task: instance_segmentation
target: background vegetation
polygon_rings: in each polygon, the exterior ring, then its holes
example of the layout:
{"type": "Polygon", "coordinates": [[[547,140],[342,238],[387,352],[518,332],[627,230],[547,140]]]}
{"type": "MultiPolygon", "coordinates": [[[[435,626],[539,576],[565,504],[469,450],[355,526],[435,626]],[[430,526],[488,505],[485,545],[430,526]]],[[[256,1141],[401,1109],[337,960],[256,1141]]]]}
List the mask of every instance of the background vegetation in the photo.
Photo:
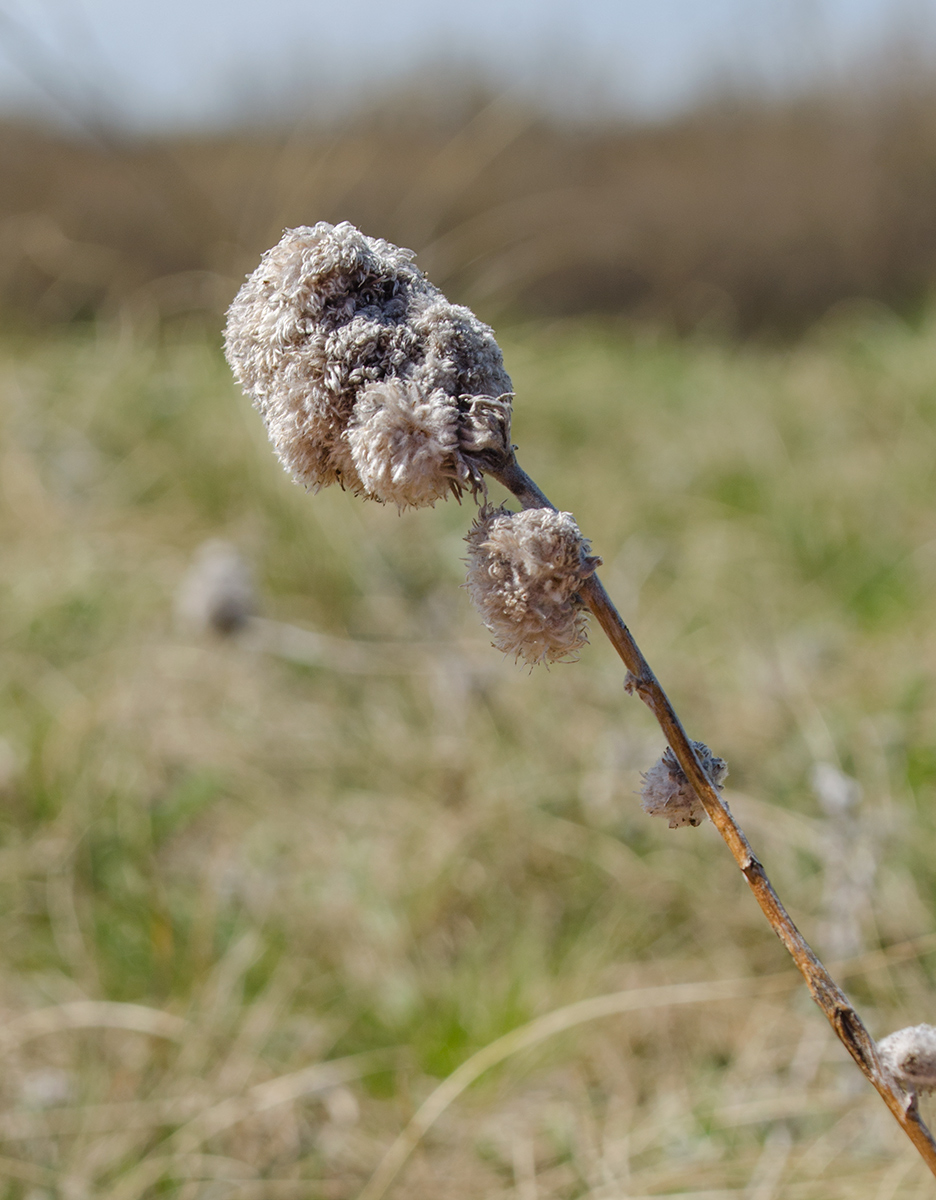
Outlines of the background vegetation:
{"type": "MultiPolygon", "coordinates": [[[[2,353],[2,734],[0,1175],[6,1197],[354,1197],[419,1100],[471,1053],[535,1015],[602,992],[687,981],[750,979],[750,995],[706,1004],[654,1005],[585,1025],[510,1060],[455,1103],[409,1163],[397,1196],[872,1198],[928,1196],[931,1178],[812,1006],[711,827],[671,832],[638,810],[639,775],[663,748],[647,713],[622,693],[622,667],[597,637],[576,665],[526,673],[491,650],[460,586],[468,512],[452,504],[402,517],[334,490],[307,497],[284,477],[210,336],[177,324],[152,337],[103,325],[8,339],[2,353]],[[209,537],[229,538],[254,566],[266,622],[229,641],[178,629],[173,601],[196,548],[209,537]],[[288,625],[307,663],[268,652],[288,625]]],[[[936,530],[936,342],[932,322],[852,312],[783,349],[663,335],[596,321],[514,325],[502,339],[518,394],[515,433],[525,465],[593,539],[609,586],[690,727],[731,762],[728,797],[806,933],[823,953],[852,956],[838,971],[877,1035],[932,1017],[936,530]],[[816,798],[817,762],[860,784],[861,796],[843,826],[816,798]],[[843,893],[857,920],[842,928],[843,893]]]]}
{"type": "Polygon", "coordinates": [[[0,1058],[0,1195],[7,1199],[353,1200],[420,1101],[468,1056],[527,1021],[591,996],[673,984],[738,980],[733,999],[673,1005],[659,992],[625,1015],[590,1021],[508,1060],[455,1101],[422,1142],[394,1193],[406,1198],[900,1200],[931,1195],[932,1180],[807,998],[711,827],[670,831],[641,814],[635,792],[663,745],[649,714],[622,693],[623,669],[598,636],[577,665],[526,673],[493,651],[460,586],[470,505],[401,516],[334,490],[309,498],[285,479],[219,354],[221,316],[241,278],[285,225],[343,219],[415,249],[433,281],[496,322],[517,392],[515,433],[524,465],[592,539],[608,586],[690,729],[731,762],[728,796],[796,919],[851,992],[875,1036],[934,1017],[936,566],[936,110],[926,77],[889,69],[844,92],[774,101],[724,97],[664,124],[560,120],[470,86],[402,93],[341,120],[146,141],[90,124],[80,138],[14,122],[0,126],[0,539],[0,1058]],[[229,540],[254,570],[261,616],[227,640],[179,623],[177,596],[200,546],[213,537],[229,540]]]}
{"type": "Polygon", "coordinates": [[[287,225],[345,219],[417,251],[424,269],[449,294],[492,315],[549,316],[612,312],[680,328],[735,333],[800,331],[834,305],[862,295],[911,315],[927,302],[936,269],[936,123],[932,74],[908,61],[889,59],[846,87],[776,99],[728,94],[657,125],[597,116],[562,122],[509,93],[495,94],[458,77],[373,99],[348,116],[241,128],[225,133],[143,139],[88,120],[81,137],[8,122],[0,130],[0,304],[22,319],[64,321],[100,312],[147,321],[181,312],[206,311],[214,325],[240,280],[287,225]]]}

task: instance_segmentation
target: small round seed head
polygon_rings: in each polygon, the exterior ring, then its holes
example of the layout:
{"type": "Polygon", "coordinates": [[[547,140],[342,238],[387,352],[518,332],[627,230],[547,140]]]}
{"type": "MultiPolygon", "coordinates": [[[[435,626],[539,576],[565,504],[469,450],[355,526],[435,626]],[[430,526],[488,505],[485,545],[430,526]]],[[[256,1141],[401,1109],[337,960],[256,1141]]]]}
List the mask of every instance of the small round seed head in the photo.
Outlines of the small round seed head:
{"type": "Polygon", "coordinates": [[[885,1066],[907,1092],[922,1093],[936,1090],[936,1027],[925,1023],[899,1030],[882,1039],[876,1047],[885,1066]]]}
{"type": "Polygon", "coordinates": [[[179,624],[194,633],[212,633],[227,637],[239,633],[249,624],[257,609],[257,601],[252,574],[249,567],[234,545],[224,541],[213,539],[202,544],[197,550],[191,564],[182,579],[175,595],[175,612],[179,624]]]}
{"type": "Polygon", "coordinates": [[[467,589],[497,647],[531,664],[569,660],[586,642],[586,608],[578,593],[584,580],[600,565],[600,559],[589,556],[589,543],[583,538],[571,514],[543,508],[514,513],[504,509],[483,508],[466,539],[469,546],[467,589]]]}
{"type": "MultiPolygon", "coordinates": [[[[667,747],[660,760],[643,775],[643,785],[640,792],[642,807],[649,815],[667,818],[670,828],[700,825],[705,815],[705,810],[677,760],[671,747],[667,747]]],[[[695,741],[692,745],[707,775],[715,788],[720,791],[729,771],[726,760],[715,756],[704,743],[695,741]]]]}
{"type": "Polygon", "coordinates": [[[356,460],[367,458],[370,479],[396,478],[392,500],[402,506],[433,503],[455,482],[456,491],[467,481],[476,488],[481,466],[472,459],[474,399],[501,405],[500,445],[483,447],[483,453],[509,456],[510,381],[492,331],[465,308],[450,304],[414,265],[412,252],[364,235],[347,222],[334,226],[322,221],[315,226],[289,229],[246,281],[229,309],[224,349],[237,379],[260,411],[280,459],[297,481],[314,489],[336,482],[376,499],[384,498],[361,478],[356,460]],[[373,454],[351,453],[350,425],[363,426],[374,414],[374,384],[403,385],[414,406],[438,405],[443,409],[436,421],[418,417],[436,428],[446,423],[455,407],[455,437],[446,459],[436,458],[441,475],[431,487],[426,480],[429,459],[424,456],[411,493],[406,490],[407,468],[397,471],[396,451],[411,459],[412,444],[406,438],[384,437],[381,444],[391,459],[378,471],[373,454]],[[358,402],[365,411],[355,420],[358,402]]]}
{"type": "Polygon", "coordinates": [[[432,505],[460,482],[457,427],[459,415],[457,403],[441,391],[425,396],[415,384],[392,380],[369,385],[357,400],[347,434],[353,464],[366,492],[381,502],[395,503],[399,509],[432,505]]]}

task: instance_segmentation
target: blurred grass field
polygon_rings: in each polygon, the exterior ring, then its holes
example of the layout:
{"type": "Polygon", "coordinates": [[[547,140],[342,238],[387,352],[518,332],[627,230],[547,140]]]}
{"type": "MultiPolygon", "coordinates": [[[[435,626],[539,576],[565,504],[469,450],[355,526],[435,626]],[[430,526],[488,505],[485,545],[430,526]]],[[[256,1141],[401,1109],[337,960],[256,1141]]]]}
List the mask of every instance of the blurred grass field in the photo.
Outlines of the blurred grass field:
{"type": "MultiPolygon", "coordinates": [[[[3,691],[0,695],[0,996],[6,1033],[0,1036],[0,1195],[13,1198],[354,1198],[421,1099],[471,1054],[534,1017],[601,993],[687,982],[750,979],[749,995],[702,1004],[655,1004],[584,1024],[506,1061],[458,1098],[428,1133],[390,1193],[399,1197],[747,1197],[756,1200],[891,1200],[931,1195],[932,1179],[803,992],[782,980],[767,992],[762,977],[788,971],[787,960],[711,826],[673,831],[643,815],[635,793],[663,743],[647,711],[623,694],[623,668],[596,632],[578,664],[526,672],[491,649],[460,585],[471,504],[401,516],[334,490],[308,497],[281,473],[250,404],[236,392],[214,339],[181,326],[147,338],[104,326],[5,341],[0,358],[3,691]],[[173,622],[173,598],[196,549],[209,537],[230,540],[254,566],[265,618],[331,636],[328,660],[304,665],[264,652],[256,640],[195,636],[173,622]]],[[[911,326],[874,309],[839,314],[786,348],[677,339],[608,322],[519,325],[501,337],[517,393],[514,433],[524,466],[593,541],[607,585],[692,733],[730,761],[727,797],[797,921],[820,953],[835,954],[834,896],[844,834],[814,794],[816,763],[831,764],[862,788],[847,831],[855,930],[851,965],[838,971],[874,1035],[934,1019],[936,867],[936,317],[911,326]]]]}

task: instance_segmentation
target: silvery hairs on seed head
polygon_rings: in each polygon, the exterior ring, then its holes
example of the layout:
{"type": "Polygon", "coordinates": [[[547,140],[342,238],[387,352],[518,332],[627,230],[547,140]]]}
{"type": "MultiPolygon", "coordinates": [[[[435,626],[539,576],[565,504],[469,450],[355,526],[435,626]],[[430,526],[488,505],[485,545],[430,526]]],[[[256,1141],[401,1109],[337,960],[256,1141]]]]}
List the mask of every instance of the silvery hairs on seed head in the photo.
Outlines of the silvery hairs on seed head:
{"type": "Polygon", "coordinates": [[[899,1030],[882,1039],[877,1045],[878,1052],[886,1068],[908,1092],[922,1093],[936,1090],[936,1028],[926,1023],[899,1030]]]}
{"type": "MultiPolygon", "coordinates": [[[[643,809],[650,815],[666,818],[670,828],[700,825],[705,815],[705,810],[677,760],[671,747],[667,747],[663,755],[644,776],[640,795],[643,809]]],[[[719,792],[728,773],[728,763],[723,759],[715,756],[703,742],[694,741],[692,745],[707,776],[719,792]]]]}
{"type": "Polygon", "coordinates": [[[225,337],[226,355],[237,379],[262,414],[278,456],[297,481],[314,490],[336,482],[370,498],[404,507],[426,505],[468,487],[477,492],[485,460],[503,461],[510,453],[511,384],[492,331],[466,308],[449,303],[413,263],[413,252],[365,235],[349,223],[319,224],[287,230],[278,245],[267,251],[230,306],[225,337]]]}
{"type": "Polygon", "coordinates": [[[469,546],[467,587],[471,599],[494,638],[494,646],[529,663],[554,662],[573,658],[586,641],[586,611],[578,590],[601,562],[588,554],[590,548],[570,514],[546,508],[517,512],[483,507],[466,540],[469,546]]]}

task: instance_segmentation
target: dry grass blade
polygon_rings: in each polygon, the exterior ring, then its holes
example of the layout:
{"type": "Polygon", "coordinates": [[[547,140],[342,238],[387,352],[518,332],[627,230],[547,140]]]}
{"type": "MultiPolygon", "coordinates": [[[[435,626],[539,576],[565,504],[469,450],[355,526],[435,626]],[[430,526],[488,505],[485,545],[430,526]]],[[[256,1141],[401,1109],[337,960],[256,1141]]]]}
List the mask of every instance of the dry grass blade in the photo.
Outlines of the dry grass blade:
{"type": "Polygon", "coordinates": [[[17,1180],[40,1187],[60,1187],[68,1183],[60,1174],[50,1169],[39,1166],[35,1164],[0,1156],[0,1177],[5,1177],[10,1180],[17,1180]]]}
{"type": "Polygon", "coordinates": [[[333,1196],[337,1197],[345,1194],[339,1185],[337,1188],[331,1180],[309,1180],[268,1179],[237,1183],[229,1183],[230,1191],[226,1193],[229,1200],[309,1200],[310,1193],[325,1200],[333,1196]]]}
{"type": "Polygon", "coordinates": [[[205,1096],[195,1094],[156,1100],[90,1105],[44,1110],[6,1113],[0,1116],[0,1141],[23,1141],[52,1137],[88,1136],[136,1130],[147,1130],[192,1118],[205,1107],[205,1096]]]}
{"type": "Polygon", "coordinates": [[[210,1138],[249,1117],[308,1095],[328,1090],[388,1067],[393,1051],[378,1051],[317,1064],[254,1086],[244,1096],[228,1098],[193,1119],[174,1133],[169,1142],[181,1153],[190,1153],[210,1138]]]}
{"type": "Polygon", "coordinates": [[[851,958],[832,962],[831,966],[844,977],[876,971],[936,950],[936,934],[927,934],[915,939],[893,945],[881,950],[873,951],[851,958]]]}
{"type": "Polygon", "coordinates": [[[556,1010],[513,1030],[489,1044],[465,1061],[430,1094],[389,1149],[374,1174],[360,1194],[358,1200],[380,1200],[421,1139],[452,1103],[484,1073],[513,1055],[587,1022],[640,1009],[720,1001],[769,994],[794,988],[800,981],[792,972],[756,980],[745,979],[679,984],[628,990],[586,999],[556,1010]]]}
{"type": "MultiPolygon", "coordinates": [[[[698,1191],[670,1193],[666,1194],[666,1200],[751,1200],[749,1191],[745,1189],[708,1189],[698,1191]]],[[[660,1193],[655,1195],[647,1194],[629,1196],[627,1200],[660,1200],[660,1193]]],[[[588,1193],[588,1200],[607,1200],[606,1196],[600,1193],[588,1193]]]]}
{"type": "MultiPolygon", "coordinates": [[[[301,665],[320,666],[338,672],[363,675],[430,674],[434,669],[442,646],[427,642],[371,642],[339,638],[265,618],[253,617],[245,629],[243,645],[301,665]]],[[[461,647],[465,651],[487,648],[480,645],[461,647]]]]}
{"type": "Polygon", "coordinates": [[[0,1052],[7,1051],[35,1038],[68,1030],[104,1028],[134,1032],[180,1042],[190,1027],[184,1019],[156,1009],[137,1004],[103,1001],[74,1001],[25,1014],[0,1028],[0,1052]]]}
{"type": "Polygon", "coordinates": [[[316,1064],[254,1086],[243,1095],[228,1098],[202,1112],[178,1128],[161,1145],[162,1154],[149,1157],[123,1177],[107,1195],[108,1200],[134,1200],[163,1175],[179,1157],[190,1156],[212,1137],[251,1117],[283,1104],[342,1085],[386,1068],[392,1059],[392,1051],[377,1051],[316,1064]]]}

